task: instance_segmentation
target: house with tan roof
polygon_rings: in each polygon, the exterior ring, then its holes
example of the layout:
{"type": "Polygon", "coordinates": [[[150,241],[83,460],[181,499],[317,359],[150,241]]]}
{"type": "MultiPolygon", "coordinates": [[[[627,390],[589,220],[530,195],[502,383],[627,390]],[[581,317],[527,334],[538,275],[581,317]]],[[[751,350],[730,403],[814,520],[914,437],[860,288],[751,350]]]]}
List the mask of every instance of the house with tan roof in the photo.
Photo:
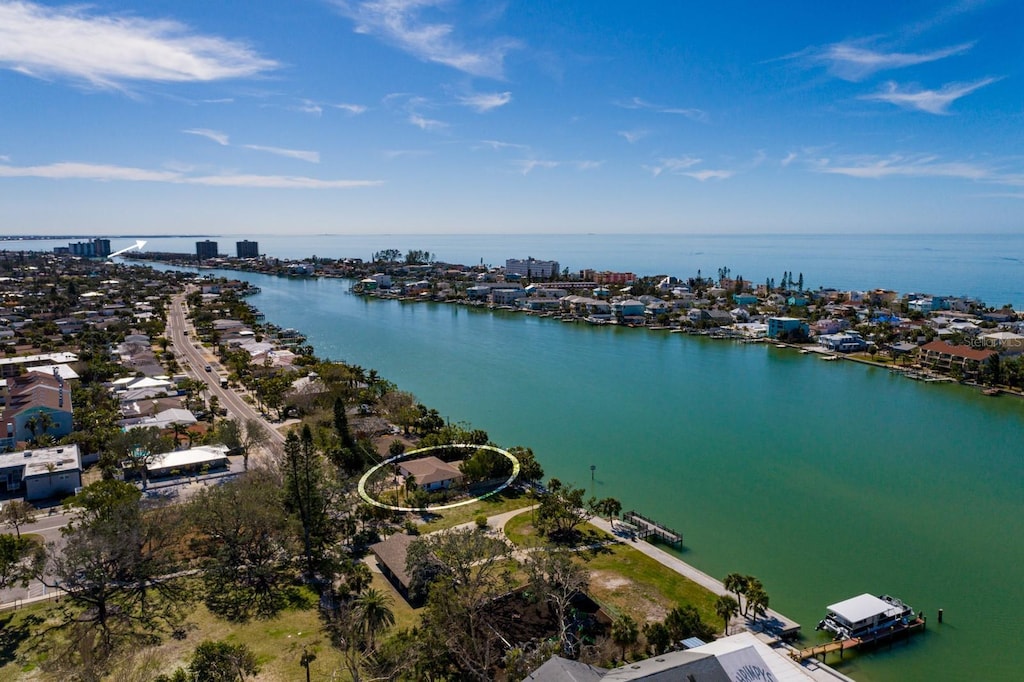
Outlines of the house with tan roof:
{"type": "Polygon", "coordinates": [[[431,491],[451,488],[461,483],[464,477],[456,465],[446,462],[436,457],[431,456],[402,462],[398,465],[401,475],[407,478],[411,475],[422,490],[431,491]]]}

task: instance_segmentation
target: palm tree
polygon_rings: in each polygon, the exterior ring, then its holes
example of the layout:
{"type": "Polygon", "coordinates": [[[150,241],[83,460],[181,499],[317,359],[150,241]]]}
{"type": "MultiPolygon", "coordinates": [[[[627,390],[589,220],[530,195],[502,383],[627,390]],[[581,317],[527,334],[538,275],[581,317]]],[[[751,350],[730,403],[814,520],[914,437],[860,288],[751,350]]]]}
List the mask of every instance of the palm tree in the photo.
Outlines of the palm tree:
{"type": "Polygon", "coordinates": [[[38,415],[34,415],[28,418],[25,422],[25,426],[32,434],[32,440],[35,441],[39,425],[38,415]]]}
{"type": "Polygon", "coordinates": [[[759,581],[748,589],[747,594],[748,607],[752,608],[755,625],[757,622],[758,617],[766,615],[769,603],[769,596],[764,590],[759,581]]]}
{"type": "Polygon", "coordinates": [[[614,526],[614,519],[622,510],[621,502],[615,498],[609,497],[603,499],[601,502],[601,508],[604,514],[608,516],[610,525],[614,526]]]}
{"type": "Polygon", "coordinates": [[[405,478],[404,487],[406,495],[407,501],[409,497],[417,488],[418,484],[414,475],[410,475],[405,478]]]}
{"type": "Polygon", "coordinates": [[[56,422],[53,417],[49,412],[44,411],[37,414],[36,417],[38,421],[38,427],[41,433],[46,434],[52,427],[56,425],[56,422]]]}
{"type": "Polygon", "coordinates": [[[723,585],[726,590],[736,595],[737,609],[742,605],[742,601],[741,597],[746,591],[748,585],[748,581],[746,577],[737,573],[730,573],[724,578],[723,585]]]}
{"type": "Polygon", "coordinates": [[[715,613],[724,620],[724,634],[728,636],[729,622],[738,612],[739,608],[738,602],[732,596],[726,595],[720,595],[715,602],[715,613]]]}
{"type": "Polygon", "coordinates": [[[357,631],[366,639],[367,649],[372,651],[374,648],[376,636],[395,623],[395,616],[391,609],[392,600],[390,596],[374,588],[370,588],[364,591],[354,602],[357,622],[357,631]]]}
{"type": "Polygon", "coordinates": [[[622,659],[625,660],[627,647],[631,647],[637,642],[639,634],[639,629],[636,622],[628,615],[620,615],[612,624],[611,629],[611,637],[614,643],[620,646],[622,651],[622,659]]]}
{"type": "Polygon", "coordinates": [[[175,449],[177,449],[180,443],[180,436],[186,434],[188,430],[186,426],[179,422],[172,422],[170,427],[174,435],[175,449]]]}

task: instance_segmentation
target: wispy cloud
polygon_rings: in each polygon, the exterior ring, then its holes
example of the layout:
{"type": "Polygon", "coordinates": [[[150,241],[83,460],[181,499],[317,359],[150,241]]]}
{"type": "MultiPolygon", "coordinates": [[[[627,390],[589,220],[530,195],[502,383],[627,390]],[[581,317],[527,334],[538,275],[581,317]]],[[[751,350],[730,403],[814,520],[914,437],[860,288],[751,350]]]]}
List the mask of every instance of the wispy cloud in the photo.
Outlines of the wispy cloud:
{"type": "Polygon", "coordinates": [[[735,173],[734,171],[721,169],[713,170],[710,169],[706,170],[692,171],[679,174],[704,182],[708,180],[723,180],[732,177],[735,173]]]}
{"type": "Polygon", "coordinates": [[[836,43],[820,47],[809,48],[786,58],[825,65],[831,74],[844,80],[859,81],[881,71],[896,69],[927,63],[966,53],[975,45],[974,41],[925,52],[903,52],[888,50],[873,46],[870,40],[856,40],[836,43]]]}
{"type": "Polygon", "coordinates": [[[1024,200],[1024,192],[1002,192],[1000,193],[986,193],[973,195],[978,198],[1000,198],[1024,200]]]}
{"type": "Polygon", "coordinates": [[[707,120],[707,113],[701,109],[695,108],[683,108],[651,103],[644,100],[638,97],[635,97],[630,100],[623,102],[616,102],[616,105],[624,109],[637,110],[647,110],[667,114],[682,115],[693,120],[702,122],[707,120]]]}
{"type": "Polygon", "coordinates": [[[829,158],[818,159],[812,167],[816,172],[868,179],[879,179],[891,177],[914,177],[918,178],[941,177],[1024,186],[1024,176],[1005,173],[993,167],[970,162],[958,161],[947,161],[936,155],[915,155],[893,154],[884,157],[872,155],[840,158],[835,163],[829,158]]]}
{"type": "Polygon", "coordinates": [[[458,101],[463,105],[471,108],[480,113],[484,113],[503,106],[512,101],[512,96],[511,92],[503,92],[499,93],[482,93],[458,97],[458,101]]]}
{"type": "Polygon", "coordinates": [[[312,100],[307,99],[303,99],[298,104],[291,107],[292,110],[313,115],[319,117],[322,115],[323,107],[318,103],[312,100]]]}
{"type": "Polygon", "coordinates": [[[546,169],[556,168],[561,164],[556,161],[531,159],[523,159],[514,161],[514,165],[519,168],[520,172],[524,175],[527,175],[537,168],[546,169]]]}
{"type": "Polygon", "coordinates": [[[527,145],[506,142],[495,140],[481,140],[478,145],[473,148],[477,149],[484,148],[484,147],[499,151],[507,149],[522,150],[530,149],[527,145]]]}
{"type": "Polygon", "coordinates": [[[659,176],[663,173],[677,173],[702,163],[702,159],[690,156],[681,156],[683,157],[663,158],[655,165],[648,165],[642,166],[647,170],[655,177],[659,176]]]}
{"type": "MultiPolygon", "coordinates": [[[[666,174],[689,177],[703,182],[709,180],[723,180],[732,177],[736,172],[732,170],[720,169],[696,169],[695,167],[703,163],[703,159],[693,156],[685,155],[680,157],[662,158],[656,165],[646,165],[642,167],[656,177],[666,174]]],[[[754,160],[754,166],[760,161],[754,160]]]]}
{"type": "Polygon", "coordinates": [[[246,174],[190,175],[186,172],[171,170],[154,170],[132,167],[74,162],[61,162],[42,166],[20,166],[0,165],[0,178],[41,178],[57,180],[79,180],[147,182],[224,187],[282,189],[346,189],[382,185],[382,181],[368,180],[325,180],[302,176],[260,175],[246,174]]]}
{"type": "Polygon", "coordinates": [[[189,27],[171,20],[157,20],[115,15],[101,16],[84,6],[48,7],[29,2],[0,2],[0,67],[14,70],[33,77],[47,79],[66,78],[101,89],[122,89],[129,82],[200,82],[255,76],[278,67],[278,63],[260,56],[247,44],[219,37],[199,34],[189,27]]]}
{"type": "Polygon", "coordinates": [[[520,46],[518,41],[506,38],[482,40],[471,46],[456,35],[456,28],[453,24],[429,20],[423,16],[428,11],[438,11],[448,4],[447,0],[334,0],[333,4],[356,23],[355,32],[374,36],[424,61],[442,64],[474,76],[502,78],[505,55],[520,46]]]}
{"type": "Polygon", "coordinates": [[[437,132],[445,129],[449,127],[447,123],[439,120],[431,119],[426,118],[418,114],[413,113],[409,115],[408,122],[424,131],[433,132],[437,132]]]}
{"type": "Polygon", "coordinates": [[[62,162],[41,166],[18,167],[0,164],[0,177],[29,177],[55,179],[83,179],[105,181],[121,180],[126,181],[157,182],[174,182],[183,177],[181,173],[174,171],[152,170],[130,167],[72,162],[62,162]]]}
{"type": "Polygon", "coordinates": [[[188,129],[182,130],[183,133],[203,137],[213,141],[222,146],[229,146],[229,136],[225,133],[210,129],[200,128],[198,129],[188,129]]]}
{"type": "Polygon", "coordinates": [[[619,131],[617,134],[622,137],[628,142],[632,144],[648,136],[650,131],[644,130],[629,130],[627,131],[619,131]]]}
{"type": "Polygon", "coordinates": [[[793,152],[789,152],[780,162],[781,167],[788,167],[792,162],[798,158],[797,153],[793,152]]]}
{"type": "Polygon", "coordinates": [[[382,153],[386,159],[391,160],[401,158],[426,156],[432,154],[433,152],[426,150],[420,150],[400,149],[398,150],[384,150],[382,153]]]}
{"type": "Polygon", "coordinates": [[[529,159],[520,159],[513,162],[514,166],[518,168],[522,175],[527,175],[536,169],[552,169],[562,167],[567,167],[582,171],[596,170],[602,166],[604,162],[595,160],[559,161],[551,160],[529,159]]]}
{"type": "Polygon", "coordinates": [[[251,144],[241,145],[246,149],[264,152],[288,158],[296,159],[312,163],[320,163],[320,153],[315,151],[298,150],[251,144]]]}
{"type": "Polygon", "coordinates": [[[346,111],[351,114],[356,115],[361,114],[367,111],[367,107],[363,105],[344,103],[337,103],[330,106],[346,111]]]}
{"type": "Polygon", "coordinates": [[[885,102],[909,109],[914,109],[937,115],[949,114],[948,107],[957,100],[998,80],[990,77],[971,83],[950,83],[937,90],[921,90],[901,89],[899,85],[894,82],[887,83],[884,91],[862,96],[860,99],[885,102]]]}

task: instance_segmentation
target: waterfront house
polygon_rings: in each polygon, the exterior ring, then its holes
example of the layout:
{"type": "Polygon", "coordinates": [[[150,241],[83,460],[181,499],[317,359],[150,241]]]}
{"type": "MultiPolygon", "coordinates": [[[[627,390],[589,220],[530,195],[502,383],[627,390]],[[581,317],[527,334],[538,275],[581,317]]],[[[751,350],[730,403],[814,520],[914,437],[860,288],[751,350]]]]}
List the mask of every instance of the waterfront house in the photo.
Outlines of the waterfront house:
{"type": "Polygon", "coordinates": [[[521,303],[522,307],[529,311],[538,312],[551,312],[559,310],[561,306],[560,300],[552,298],[538,298],[530,297],[521,303]]]}
{"type": "Polygon", "coordinates": [[[502,306],[511,306],[516,305],[519,300],[526,298],[527,294],[523,288],[491,288],[489,299],[492,304],[502,306]]]}
{"type": "Polygon", "coordinates": [[[891,355],[895,358],[906,356],[918,350],[917,344],[906,342],[892,343],[888,348],[891,355]]]}
{"type": "MultiPolygon", "coordinates": [[[[671,313],[674,309],[673,305],[665,301],[658,299],[649,301],[645,301],[645,315],[651,318],[655,318],[661,315],[671,313]]],[[[643,300],[644,296],[640,298],[643,300]]]]}
{"type": "Polygon", "coordinates": [[[728,326],[734,323],[733,316],[727,311],[715,309],[695,308],[688,312],[687,317],[692,323],[709,327],[728,326]]]}
{"type": "Polygon", "coordinates": [[[865,351],[869,344],[861,337],[859,333],[853,331],[832,334],[820,335],[817,338],[818,345],[831,351],[847,353],[865,351]]]}
{"type": "Polygon", "coordinates": [[[82,485],[81,478],[82,466],[78,446],[72,444],[0,454],[0,495],[22,494],[26,502],[69,495],[82,485]]]}
{"type": "Polygon", "coordinates": [[[431,290],[431,285],[429,281],[425,280],[414,281],[403,286],[403,295],[416,296],[431,290]]]}
{"type": "Polygon", "coordinates": [[[643,302],[635,299],[628,299],[624,300],[611,302],[611,308],[612,314],[620,318],[635,317],[643,317],[645,313],[646,307],[643,302]]]}
{"type": "Polygon", "coordinates": [[[466,288],[466,296],[469,301],[486,301],[488,298],[490,293],[491,287],[486,285],[478,285],[466,288]]]}
{"type": "Polygon", "coordinates": [[[759,300],[757,296],[749,293],[738,293],[733,295],[733,299],[736,304],[740,306],[747,306],[756,305],[759,300]]]}
{"type": "Polygon", "coordinates": [[[563,310],[579,317],[587,317],[610,318],[611,314],[611,306],[608,302],[588,297],[572,295],[561,299],[563,310]]]}
{"type": "Polygon", "coordinates": [[[920,348],[921,358],[921,364],[932,369],[946,373],[956,370],[960,370],[965,378],[975,378],[980,371],[983,364],[988,362],[992,357],[997,355],[995,350],[983,350],[964,345],[951,345],[942,340],[937,340],[924,345],[920,348]]]}
{"type": "Polygon", "coordinates": [[[444,461],[436,457],[429,456],[402,462],[398,465],[400,474],[405,477],[413,476],[416,483],[422,490],[433,491],[451,488],[461,483],[464,477],[456,465],[444,461]]]}
{"type": "Polygon", "coordinates": [[[777,339],[781,336],[791,337],[794,334],[806,337],[809,333],[809,327],[805,321],[799,318],[781,316],[777,317],[769,317],[767,321],[768,325],[768,338],[777,339]]]}
{"type": "Polygon", "coordinates": [[[741,632],[706,644],[695,637],[685,650],[671,651],[649,658],[631,662],[610,670],[600,668],[554,655],[525,678],[528,682],[562,682],[566,680],[577,682],[667,682],[671,681],[714,682],[781,682],[798,682],[819,679],[835,679],[836,674],[805,669],[790,658],[785,648],[772,648],[751,632],[741,632]]]}

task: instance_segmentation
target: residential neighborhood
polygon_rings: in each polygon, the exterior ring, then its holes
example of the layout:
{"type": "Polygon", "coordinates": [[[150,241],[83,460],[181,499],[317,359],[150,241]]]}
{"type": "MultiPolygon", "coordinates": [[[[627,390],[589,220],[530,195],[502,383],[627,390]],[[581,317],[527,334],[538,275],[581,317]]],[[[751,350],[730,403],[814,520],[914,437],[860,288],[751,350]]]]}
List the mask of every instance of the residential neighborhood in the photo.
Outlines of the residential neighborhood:
{"type": "MultiPolygon", "coordinates": [[[[451,422],[372,370],[319,358],[300,331],[276,327],[245,299],[259,289],[241,280],[175,270],[161,271],[67,254],[0,254],[1,344],[0,516],[14,532],[0,602],[38,609],[59,633],[43,649],[19,648],[18,660],[63,674],[84,662],[73,633],[90,628],[102,638],[87,666],[99,675],[133,666],[123,653],[144,634],[169,672],[188,663],[166,649],[196,612],[220,626],[295,617],[324,638],[318,654],[352,679],[374,671],[392,679],[414,679],[427,668],[442,676],[475,669],[486,679],[639,679],[666,671],[726,670],[741,663],[787,679],[817,679],[791,641],[801,626],[768,608],[763,584],[751,575],[718,582],[651,546],[634,522],[616,521],[622,505],[553,478],[546,482],[531,449],[516,445],[502,458],[485,431],[451,422]],[[654,558],[646,580],[665,587],[695,580],[693,601],[665,601],[640,613],[630,595],[600,585],[619,570],[625,585],[640,578],[629,572],[639,553],[654,558]],[[129,578],[110,589],[106,568],[88,568],[106,555],[125,558],[129,578]],[[484,633],[464,617],[466,608],[489,625],[484,633]],[[96,598],[114,615],[94,619],[96,598]],[[121,543],[130,536],[146,539],[127,550],[121,543]],[[401,653],[411,645],[423,653],[412,660],[401,653]],[[392,628],[396,616],[418,631],[392,628]],[[159,614],[163,626],[149,620],[142,608],[159,614]],[[456,586],[472,584],[473,602],[456,586]],[[368,626],[370,609],[382,619],[368,626]]],[[[569,324],[616,325],[654,334],[687,334],[739,343],[760,342],[826,359],[850,358],[928,381],[957,381],[1015,393],[1022,387],[1023,324],[1012,308],[994,309],[972,299],[876,291],[805,290],[800,277],[754,285],[722,268],[717,278],[583,271],[574,277],[553,261],[512,258],[504,269],[401,261],[390,252],[391,260],[283,262],[271,274],[284,277],[343,276],[351,278],[355,295],[395,298],[409,305],[430,301],[540,317],[569,324]]],[[[290,679],[297,663],[272,653],[259,649],[276,671],[266,679],[290,679]]],[[[263,268],[265,258],[208,256],[221,268],[263,268]]],[[[647,528],[682,542],[682,535],[646,519],[647,528]]]]}

